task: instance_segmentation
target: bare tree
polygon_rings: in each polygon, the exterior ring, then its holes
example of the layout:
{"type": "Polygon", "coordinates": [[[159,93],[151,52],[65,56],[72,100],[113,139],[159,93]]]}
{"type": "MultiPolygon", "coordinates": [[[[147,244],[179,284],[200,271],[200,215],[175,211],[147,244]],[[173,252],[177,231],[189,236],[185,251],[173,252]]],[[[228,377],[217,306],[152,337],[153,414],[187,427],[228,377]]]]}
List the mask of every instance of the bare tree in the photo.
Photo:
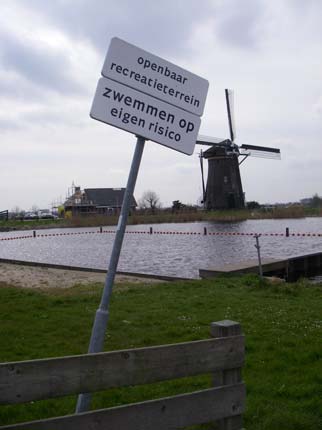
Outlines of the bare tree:
{"type": "Polygon", "coordinates": [[[20,207],[18,206],[14,206],[11,210],[12,213],[16,215],[20,214],[22,211],[20,207]]]}
{"type": "Polygon", "coordinates": [[[19,206],[14,206],[11,210],[11,217],[19,219],[19,218],[23,216],[24,212],[19,206]]]}
{"type": "Polygon", "coordinates": [[[154,214],[156,209],[160,207],[161,205],[159,197],[155,192],[151,190],[146,190],[143,194],[140,200],[139,201],[139,207],[143,209],[151,209],[152,214],[154,214]]]}

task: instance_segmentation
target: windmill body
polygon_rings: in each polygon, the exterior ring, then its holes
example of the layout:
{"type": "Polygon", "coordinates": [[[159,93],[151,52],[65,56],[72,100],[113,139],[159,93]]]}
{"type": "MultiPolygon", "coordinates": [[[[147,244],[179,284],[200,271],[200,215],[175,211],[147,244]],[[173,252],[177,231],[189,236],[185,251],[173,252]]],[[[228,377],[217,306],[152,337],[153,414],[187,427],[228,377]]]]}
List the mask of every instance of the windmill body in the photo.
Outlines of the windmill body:
{"type": "Polygon", "coordinates": [[[238,155],[236,154],[227,155],[224,148],[214,146],[203,153],[203,157],[208,160],[208,173],[206,190],[205,195],[205,207],[209,210],[213,209],[240,208],[244,207],[244,196],[240,174],[238,159],[238,155]]]}
{"type": "Polygon", "coordinates": [[[239,209],[245,207],[245,200],[243,191],[239,165],[249,156],[280,159],[280,150],[277,148],[265,147],[253,145],[243,145],[239,146],[234,142],[236,134],[235,132],[233,110],[233,95],[232,90],[225,89],[226,101],[230,134],[230,139],[224,139],[205,136],[198,136],[197,144],[211,146],[205,152],[201,151],[200,158],[203,188],[203,200],[204,206],[207,210],[222,209],[239,209]],[[208,159],[208,173],[206,186],[204,185],[203,168],[203,159],[208,159]]]}

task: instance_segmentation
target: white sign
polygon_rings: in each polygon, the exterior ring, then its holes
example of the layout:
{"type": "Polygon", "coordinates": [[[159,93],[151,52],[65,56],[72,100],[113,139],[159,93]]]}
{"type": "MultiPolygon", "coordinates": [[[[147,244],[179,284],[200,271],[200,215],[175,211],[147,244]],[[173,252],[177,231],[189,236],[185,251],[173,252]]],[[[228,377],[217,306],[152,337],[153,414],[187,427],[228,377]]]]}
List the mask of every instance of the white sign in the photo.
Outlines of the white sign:
{"type": "Polygon", "coordinates": [[[90,114],[92,118],[154,141],[171,148],[189,155],[193,153],[201,121],[199,117],[170,105],[148,95],[106,78],[101,78],[98,83],[90,114]]]}
{"type": "Polygon", "coordinates": [[[163,59],[126,42],[118,38],[112,38],[110,46],[103,66],[102,73],[103,76],[119,82],[192,113],[196,115],[201,116],[203,112],[209,85],[208,81],[163,59]]]}

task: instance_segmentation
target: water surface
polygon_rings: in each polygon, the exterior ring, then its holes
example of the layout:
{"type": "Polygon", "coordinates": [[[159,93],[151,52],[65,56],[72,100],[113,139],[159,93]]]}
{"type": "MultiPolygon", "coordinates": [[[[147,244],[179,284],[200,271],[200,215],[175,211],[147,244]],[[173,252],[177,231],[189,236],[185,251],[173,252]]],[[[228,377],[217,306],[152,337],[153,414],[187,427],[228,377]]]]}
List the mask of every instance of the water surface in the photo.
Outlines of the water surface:
{"type": "MultiPolygon", "coordinates": [[[[199,269],[244,261],[257,258],[257,252],[255,246],[255,238],[251,236],[203,235],[205,226],[208,232],[231,233],[257,233],[262,234],[279,233],[284,234],[287,226],[291,233],[322,233],[322,218],[307,218],[303,219],[271,220],[250,220],[233,223],[200,222],[190,223],[176,223],[152,225],[153,232],[199,233],[201,234],[136,234],[132,232],[149,232],[150,225],[128,226],[124,241],[119,263],[118,270],[123,271],[159,275],[197,278],[199,269]]],[[[105,269],[107,268],[115,235],[111,233],[99,233],[99,228],[81,228],[79,229],[61,229],[39,230],[36,234],[73,233],[72,235],[42,237],[5,241],[0,241],[0,258],[4,258],[105,269]]],[[[302,237],[260,236],[261,254],[263,258],[282,258],[316,252],[322,252],[322,237],[302,237]]],[[[32,236],[32,232],[20,232],[0,233],[0,238],[25,235],[32,236]]],[[[115,231],[115,227],[105,227],[104,230],[115,231]]]]}

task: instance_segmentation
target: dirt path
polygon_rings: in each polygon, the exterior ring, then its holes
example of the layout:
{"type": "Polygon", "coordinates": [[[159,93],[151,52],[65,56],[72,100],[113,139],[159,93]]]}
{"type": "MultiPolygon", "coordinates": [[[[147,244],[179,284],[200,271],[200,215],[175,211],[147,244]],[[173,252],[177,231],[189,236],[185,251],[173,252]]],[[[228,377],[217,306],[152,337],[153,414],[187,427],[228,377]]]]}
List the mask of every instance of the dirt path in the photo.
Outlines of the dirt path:
{"type": "MultiPolygon", "coordinates": [[[[106,274],[73,270],[67,270],[50,268],[26,266],[15,264],[0,263],[0,283],[22,287],[33,288],[66,288],[74,286],[75,284],[104,283],[106,274]]],[[[116,284],[125,283],[150,283],[158,283],[162,281],[156,279],[133,277],[134,276],[117,275],[115,281],[116,284]]]]}

